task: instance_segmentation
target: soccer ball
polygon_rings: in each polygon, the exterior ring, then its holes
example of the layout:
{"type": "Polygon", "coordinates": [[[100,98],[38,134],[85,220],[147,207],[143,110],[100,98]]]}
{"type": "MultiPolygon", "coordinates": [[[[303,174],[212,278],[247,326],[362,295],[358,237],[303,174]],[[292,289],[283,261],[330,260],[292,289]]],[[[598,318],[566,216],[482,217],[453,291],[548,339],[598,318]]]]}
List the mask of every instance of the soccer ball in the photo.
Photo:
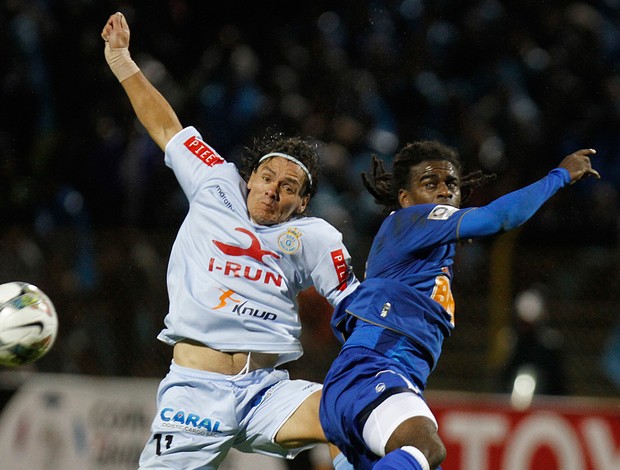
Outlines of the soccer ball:
{"type": "Polygon", "coordinates": [[[50,299],[37,287],[29,283],[16,281],[0,285],[0,365],[11,366],[18,366],[33,362],[45,355],[52,347],[56,339],[58,328],[58,321],[55,309],[50,299]]]}

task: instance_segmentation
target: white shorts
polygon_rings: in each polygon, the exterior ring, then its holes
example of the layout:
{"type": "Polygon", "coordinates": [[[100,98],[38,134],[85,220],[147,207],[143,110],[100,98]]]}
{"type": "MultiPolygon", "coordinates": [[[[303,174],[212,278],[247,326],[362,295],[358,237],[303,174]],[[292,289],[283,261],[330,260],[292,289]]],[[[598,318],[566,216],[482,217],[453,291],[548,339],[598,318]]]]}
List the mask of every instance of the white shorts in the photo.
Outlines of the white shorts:
{"type": "Polygon", "coordinates": [[[290,380],[287,371],[271,369],[260,369],[238,377],[219,374],[182,367],[172,363],[169,372],[159,385],[157,401],[157,413],[151,427],[151,434],[140,458],[140,469],[216,469],[233,447],[243,452],[251,452],[291,459],[301,451],[313,446],[287,449],[275,443],[274,439],[279,429],[309,395],[321,389],[322,384],[301,380],[290,380]]]}

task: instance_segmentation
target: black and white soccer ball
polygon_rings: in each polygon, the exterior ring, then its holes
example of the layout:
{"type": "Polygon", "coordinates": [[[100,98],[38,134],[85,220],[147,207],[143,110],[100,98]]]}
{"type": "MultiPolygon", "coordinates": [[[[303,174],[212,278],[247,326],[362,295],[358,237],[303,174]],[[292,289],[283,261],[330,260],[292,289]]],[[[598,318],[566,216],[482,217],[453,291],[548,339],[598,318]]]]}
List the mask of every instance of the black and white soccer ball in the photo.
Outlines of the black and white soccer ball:
{"type": "Polygon", "coordinates": [[[9,366],[18,366],[34,362],[46,354],[52,347],[56,339],[58,330],[58,320],[55,308],[48,296],[34,285],[24,282],[15,281],[0,285],[0,365],[9,366]]]}

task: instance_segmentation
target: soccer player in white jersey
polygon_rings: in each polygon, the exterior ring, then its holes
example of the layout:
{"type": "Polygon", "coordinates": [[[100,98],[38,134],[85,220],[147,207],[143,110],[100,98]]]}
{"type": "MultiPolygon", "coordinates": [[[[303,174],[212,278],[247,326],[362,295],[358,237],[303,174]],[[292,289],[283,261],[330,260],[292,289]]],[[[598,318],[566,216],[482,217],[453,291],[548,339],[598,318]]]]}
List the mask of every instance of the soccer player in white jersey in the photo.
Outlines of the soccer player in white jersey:
{"type": "Polygon", "coordinates": [[[141,455],[139,468],[216,469],[231,448],[292,459],[302,449],[326,440],[317,415],[322,384],[290,379],[286,371],[275,368],[302,355],[296,295],[312,285],[335,306],[359,285],[350,267],[350,256],[342,242],[342,235],[324,220],[301,216],[316,189],[318,161],[315,148],[302,139],[277,135],[257,143],[242,174],[208,145],[194,127],[183,128],[171,106],[144,76],[129,55],[129,29],[124,16],[118,12],[109,18],[100,34],[105,42],[105,58],[128,96],[136,114],[157,145],[165,152],[165,162],[174,172],[190,204],[171,251],[167,278],[170,307],[158,339],[174,347],[169,374],[160,383],[151,435],[141,455]]]}

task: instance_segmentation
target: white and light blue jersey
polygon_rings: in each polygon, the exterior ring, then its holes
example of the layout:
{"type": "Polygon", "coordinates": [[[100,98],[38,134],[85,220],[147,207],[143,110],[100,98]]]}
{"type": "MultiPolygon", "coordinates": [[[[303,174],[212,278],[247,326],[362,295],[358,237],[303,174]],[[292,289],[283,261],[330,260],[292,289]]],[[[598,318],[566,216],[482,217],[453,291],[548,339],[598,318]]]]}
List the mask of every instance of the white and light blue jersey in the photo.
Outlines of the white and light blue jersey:
{"type": "Polygon", "coordinates": [[[296,218],[273,226],[257,225],[250,220],[246,202],[246,184],[234,165],[225,161],[218,153],[204,142],[195,128],[189,126],[177,134],[166,146],[165,162],[172,169],[189,201],[189,210],[172,247],[167,276],[169,308],[159,339],[171,345],[183,339],[189,339],[226,352],[247,351],[280,354],[278,365],[301,357],[303,351],[299,340],[301,327],[296,297],[298,293],[312,286],[332,304],[336,304],[356,288],[358,283],[350,266],[350,256],[342,241],[342,234],[324,220],[311,217],[296,218]]]}

